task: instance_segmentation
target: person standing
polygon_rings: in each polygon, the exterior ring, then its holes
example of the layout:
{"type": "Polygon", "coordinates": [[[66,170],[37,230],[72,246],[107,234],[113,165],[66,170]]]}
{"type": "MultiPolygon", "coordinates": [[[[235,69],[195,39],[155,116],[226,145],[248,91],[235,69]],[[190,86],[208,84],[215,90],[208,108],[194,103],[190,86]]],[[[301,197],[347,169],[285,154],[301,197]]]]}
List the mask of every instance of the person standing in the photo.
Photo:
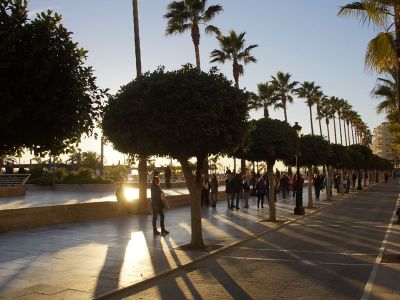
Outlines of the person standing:
{"type": "Polygon", "coordinates": [[[216,174],[213,174],[212,177],[210,184],[211,194],[211,199],[212,207],[215,208],[217,203],[218,193],[218,187],[219,185],[218,180],[216,174]]]}
{"type": "Polygon", "coordinates": [[[287,174],[287,173],[284,172],[282,175],[282,177],[280,179],[279,185],[283,200],[284,198],[285,200],[289,187],[289,178],[287,174]]]}
{"type": "Polygon", "coordinates": [[[245,202],[244,206],[245,208],[249,208],[248,199],[249,199],[250,191],[250,183],[246,176],[243,176],[243,181],[242,185],[244,193],[244,202],[245,202]]]}
{"type": "Polygon", "coordinates": [[[236,208],[236,210],[239,210],[240,209],[239,204],[239,200],[242,184],[241,180],[241,176],[239,173],[235,173],[235,174],[232,180],[231,200],[231,202],[230,209],[236,208]],[[234,205],[234,200],[236,200],[236,205],[234,205]]]}
{"type": "Polygon", "coordinates": [[[158,215],[160,215],[160,219],[161,235],[165,235],[169,233],[165,228],[165,223],[164,225],[165,218],[163,210],[164,209],[164,205],[162,199],[164,197],[164,193],[159,186],[160,180],[158,176],[155,176],[152,181],[151,188],[151,203],[153,214],[152,224],[153,226],[153,231],[154,235],[160,235],[160,233],[157,229],[157,228],[156,224],[158,215]]]}
{"type": "Polygon", "coordinates": [[[168,164],[165,170],[165,180],[166,186],[167,188],[171,188],[171,170],[168,164]]]}
{"type": "Polygon", "coordinates": [[[225,183],[225,189],[226,197],[228,206],[228,210],[230,208],[230,204],[232,189],[232,178],[230,173],[228,173],[226,174],[225,183]]]}
{"type": "Polygon", "coordinates": [[[257,208],[259,208],[261,201],[261,207],[263,208],[264,203],[264,199],[266,192],[266,185],[264,180],[261,176],[257,182],[256,186],[257,202],[257,208]]]}
{"type": "Polygon", "coordinates": [[[322,188],[323,182],[322,176],[318,172],[314,177],[313,182],[315,190],[315,195],[317,200],[319,200],[320,196],[320,192],[322,188]]]}
{"type": "Polygon", "coordinates": [[[203,175],[202,181],[203,185],[201,195],[201,201],[202,205],[210,206],[209,196],[210,192],[210,183],[207,177],[203,175]]]}

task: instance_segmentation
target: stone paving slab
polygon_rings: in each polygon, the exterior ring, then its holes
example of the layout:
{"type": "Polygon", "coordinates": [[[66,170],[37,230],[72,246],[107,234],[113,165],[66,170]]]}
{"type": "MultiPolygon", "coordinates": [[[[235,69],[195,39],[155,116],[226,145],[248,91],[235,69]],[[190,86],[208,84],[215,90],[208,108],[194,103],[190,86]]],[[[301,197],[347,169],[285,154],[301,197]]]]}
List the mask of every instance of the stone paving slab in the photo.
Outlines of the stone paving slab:
{"type": "MultiPolygon", "coordinates": [[[[179,250],[179,246],[186,244],[190,241],[190,207],[184,207],[166,211],[166,227],[172,233],[164,237],[154,237],[152,233],[151,216],[132,216],[115,219],[53,226],[0,234],[0,299],[81,299],[88,299],[101,294],[151,278],[158,274],[186,264],[208,254],[203,252],[185,251],[179,250]]],[[[269,217],[267,204],[263,209],[256,209],[256,198],[250,198],[250,209],[228,210],[225,200],[220,200],[216,209],[203,207],[203,231],[204,239],[207,244],[225,246],[250,237],[281,224],[282,223],[261,222],[269,217]]],[[[283,221],[292,220],[298,217],[293,215],[294,199],[290,198],[283,200],[278,197],[277,208],[278,218],[283,221]]],[[[321,207],[330,204],[326,201],[316,201],[316,205],[321,207]]]]}

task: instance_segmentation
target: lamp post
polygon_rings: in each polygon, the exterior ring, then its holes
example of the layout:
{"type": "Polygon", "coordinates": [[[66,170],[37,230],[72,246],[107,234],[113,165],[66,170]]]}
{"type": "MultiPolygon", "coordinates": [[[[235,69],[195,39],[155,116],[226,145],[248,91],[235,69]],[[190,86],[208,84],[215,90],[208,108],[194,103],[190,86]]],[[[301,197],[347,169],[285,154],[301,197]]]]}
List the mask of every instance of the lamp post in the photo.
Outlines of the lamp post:
{"type": "Polygon", "coordinates": [[[297,123],[299,122],[295,122],[295,124],[292,128],[296,130],[297,135],[297,139],[296,160],[296,205],[294,209],[294,214],[297,215],[304,215],[305,211],[302,205],[303,201],[303,186],[304,180],[300,175],[298,158],[299,152],[298,146],[299,140],[301,136],[301,131],[302,127],[297,123]]]}

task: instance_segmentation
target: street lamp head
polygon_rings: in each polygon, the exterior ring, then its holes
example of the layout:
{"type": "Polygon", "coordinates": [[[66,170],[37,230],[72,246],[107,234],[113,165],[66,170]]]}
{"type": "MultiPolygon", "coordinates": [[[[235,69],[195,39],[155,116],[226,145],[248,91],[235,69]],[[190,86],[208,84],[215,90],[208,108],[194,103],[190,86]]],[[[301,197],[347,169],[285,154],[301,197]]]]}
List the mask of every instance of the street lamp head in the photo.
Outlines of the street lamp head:
{"type": "Polygon", "coordinates": [[[300,138],[301,136],[301,131],[302,127],[297,123],[299,122],[295,122],[295,126],[294,124],[293,128],[296,132],[298,137],[300,138]]]}

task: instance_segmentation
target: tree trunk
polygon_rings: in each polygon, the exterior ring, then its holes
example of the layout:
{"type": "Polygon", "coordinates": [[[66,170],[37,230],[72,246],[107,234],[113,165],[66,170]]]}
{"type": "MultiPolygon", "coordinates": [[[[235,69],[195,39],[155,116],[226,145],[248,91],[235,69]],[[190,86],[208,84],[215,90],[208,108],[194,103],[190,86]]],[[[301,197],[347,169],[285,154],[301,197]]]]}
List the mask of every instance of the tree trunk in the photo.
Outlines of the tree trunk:
{"type": "Polygon", "coordinates": [[[395,44],[397,56],[397,61],[396,68],[397,66],[396,90],[396,94],[398,109],[398,121],[400,125],[400,12],[397,5],[394,5],[394,11],[395,31],[396,35],[395,40],[395,44]]]}
{"type": "Polygon", "coordinates": [[[313,172],[311,164],[309,167],[308,165],[308,208],[313,208],[313,201],[312,190],[312,186],[313,172]]]}
{"type": "Polygon", "coordinates": [[[239,65],[237,61],[237,60],[234,59],[233,64],[233,75],[236,89],[237,88],[239,88],[239,80],[240,70],[239,65]]]}
{"type": "Polygon", "coordinates": [[[268,107],[267,105],[264,105],[264,118],[268,119],[269,118],[269,114],[268,107]]]}
{"type": "Polygon", "coordinates": [[[327,170],[326,183],[326,193],[327,201],[331,200],[331,179],[330,166],[327,166],[327,170]]]}
{"type": "Polygon", "coordinates": [[[185,179],[188,190],[189,190],[191,202],[191,242],[190,244],[192,249],[204,249],[204,244],[202,232],[201,204],[201,178],[200,171],[202,167],[202,161],[204,161],[204,158],[197,158],[197,168],[195,177],[194,178],[190,168],[189,163],[187,159],[179,159],[185,179]]]}
{"type": "Polygon", "coordinates": [[[349,147],[351,145],[350,132],[350,122],[347,121],[347,138],[349,141],[349,145],[348,143],[349,147]]]}
{"type": "Polygon", "coordinates": [[[336,125],[335,118],[333,118],[334,131],[335,143],[336,144],[337,144],[337,140],[336,125]]]}
{"type": "Polygon", "coordinates": [[[313,123],[312,114],[312,106],[310,105],[308,105],[309,107],[310,120],[311,128],[312,135],[314,135],[313,123]]]}
{"type": "Polygon", "coordinates": [[[351,126],[352,138],[353,144],[355,144],[354,129],[353,125],[351,126]]]}
{"type": "Polygon", "coordinates": [[[346,122],[347,121],[343,120],[343,129],[344,133],[345,145],[348,146],[347,141],[346,125],[346,122]]]}
{"type": "Polygon", "coordinates": [[[320,107],[318,103],[317,106],[317,113],[319,125],[320,134],[321,138],[323,136],[322,131],[321,121],[320,112],[320,107]]]}
{"type": "Polygon", "coordinates": [[[338,119],[339,121],[339,125],[340,135],[340,139],[341,145],[343,145],[342,136],[341,124],[341,120],[340,115],[338,119]]]}
{"type": "Polygon", "coordinates": [[[138,209],[138,213],[143,214],[149,213],[147,203],[147,157],[145,156],[139,156],[138,175],[139,173],[139,198],[138,209]]]}
{"type": "Polygon", "coordinates": [[[367,171],[364,170],[363,172],[364,178],[364,183],[363,184],[365,188],[367,185],[367,181],[366,183],[367,179],[367,175],[368,177],[367,171]]]}
{"type": "Polygon", "coordinates": [[[268,162],[267,165],[267,169],[269,184],[269,200],[268,198],[269,204],[270,217],[269,220],[273,222],[277,221],[276,220],[276,216],[275,199],[275,179],[273,170],[274,162],[268,162]]]}
{"type": "Polygon", "coordinates": [[[326,120],[327,132],[328,138],[328,142],[331,143],[330,139],[330,135],[329,124],[328,117],[326,120]]]}
{"type": "MultiPolygon", "coordinates": [[[[148,213],[147,202],[147,156],[139,156],[139,168],[138,172],[139,178],[139,196],[138,213],[148,213]]],[[[138,0],[133,0],[133,7],[134,29],[135,50],[136,70],[136,78],[139,78],[142,74],[141,56],[140,45],[140,40],[138,10],[138,0]]]]}
{"type": "Polygon", "coordinates": [[[344,171],[345,170],[341,169],[340,184],[340,193],[343,194],[344,194],[345,190],[344,192],[343,180],[344,182],[344,171]]]}
{"type": "Polygon", "coordinates": [[[287,122],[287,115],[286,106],[286,102],[283,102],[283,106],[284,114],[285,122],[287,122]]]}
{"type": "Polygon", "coordinates": [[[195,50],[196,64],[196,68],[197,66],[198,70],[201,70],[200,55],[199,49],[200,39],[200,33],[199,29],[198,24],[194,23],[192,26],[191,31],[191,35],[195,50]]]}
{"type": "Polygon", "coordinates": [[[139,25],[138,10],[138,2],[137,0],[133,0],[133,8],[134,28],[134,32],[135,48],[136,66],[137,78],[139,78],[142,74],[141,58],[140,43],[139,25]]]}
{"type": "Polygon", "coordinates": [[[358,183],[357,188],[357,190],[362,190],[362,186],[361,182],[362,178],[361,177],[362,173],[361,175],[361,170],[358,170],[357,179],[358,183]]]}

